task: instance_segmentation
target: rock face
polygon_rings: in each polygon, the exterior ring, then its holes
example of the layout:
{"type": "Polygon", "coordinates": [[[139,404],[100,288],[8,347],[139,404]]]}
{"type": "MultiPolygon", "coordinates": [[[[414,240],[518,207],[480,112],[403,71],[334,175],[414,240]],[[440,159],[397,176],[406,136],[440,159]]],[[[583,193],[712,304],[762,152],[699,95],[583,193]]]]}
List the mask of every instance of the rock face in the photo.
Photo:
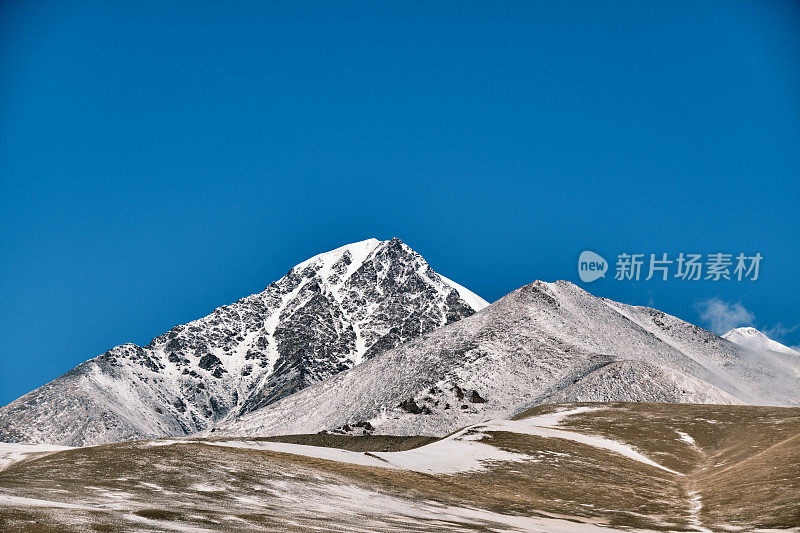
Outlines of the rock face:
{"type": "Polygon", "coordinates": [[[569,282],[536,282],[512,292],[475,315],[413,339],[339,375],[217,428],[217,434],[250,436],[317,432],[368,421],[376,433],[443,436],[458,428],[492,418],[504,418],[537,404],[576,401],[631,401],[679,403],[800,405],[800,360],[794,356],[781,359],[756,355],[710,332],[654,309],[631,306],[593,296],[569,282]]]}
{"type": "Polygon", "coordinates": [[[141,347],[129,343],[116,347],[0,409],[0,441],[83,445],[150,437],[186,435],[252,411],[341,372],[413,338],[471,315],[488,305],[483,299],[433,271],[423,258],[398,239],[383,241],[371,239],[326,252],[300,263],[262,292],[219,308],[206,317],[174,328],[141,347]]]}

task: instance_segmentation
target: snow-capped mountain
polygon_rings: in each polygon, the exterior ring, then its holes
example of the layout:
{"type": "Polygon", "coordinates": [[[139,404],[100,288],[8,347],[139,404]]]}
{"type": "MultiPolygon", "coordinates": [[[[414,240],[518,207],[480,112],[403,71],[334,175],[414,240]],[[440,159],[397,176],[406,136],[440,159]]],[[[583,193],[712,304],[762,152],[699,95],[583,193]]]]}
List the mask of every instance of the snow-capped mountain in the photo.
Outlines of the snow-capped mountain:
{"type": "Polygon", "coordinates": [[[654,309],[630,306],[591,295],[569,282],[535,282],[511,293],[474,315],[416,338],[357,367],[275,403],[217,427],[214,434],[248,436],[311,433],[327,430],[354,431],[369,427],[376,433],[441,435],[482,420],[507,417],[535,404],[570,401],[631,401],[732,404],[737,403],[800,405],[800,361],[785,361],[750,353],[710,332],[654,309]]]}
{"type": "Polygon", "coordinates": [[[175,327],[142,347],[132,344],[119,345],[0,409],[0,441],[83,445],[141,438],[189,434],[266,405],[360,363],[417,336],[466,317],[488,305],[482,298],[433,271],[422,257],[398,239],[383,241],[369,239],[312,257],[291,269],[284,277],[268,286],[264,291],[219,308],[206,317],[175,327]]]}
{"type": "Polygon", "coordinates": [[[800,356],[800,353],[778,342],[771,339],[766,335],[757,329],[752,327],[742,327],[738,328],[734,328],[721,336],[730,341],[753,351],[759,352],[770,351],[785,354],[800,356]]]}

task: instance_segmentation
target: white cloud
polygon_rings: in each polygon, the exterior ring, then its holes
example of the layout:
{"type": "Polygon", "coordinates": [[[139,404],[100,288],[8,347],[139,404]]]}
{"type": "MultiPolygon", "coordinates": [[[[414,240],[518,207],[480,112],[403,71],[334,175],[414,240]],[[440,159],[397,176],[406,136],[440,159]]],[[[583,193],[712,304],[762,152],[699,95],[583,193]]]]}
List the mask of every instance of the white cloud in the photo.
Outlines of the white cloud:
{"type": "Polygon", "coordinates": [[[780,341],[787,335],[797,330],[800,326],[800,325],[797,325],[790,327],[783,326],[783,324],[779,322],[774,326],[770,328],[765,328],[763,331],[769,338],[780,341]]]}
{"type": "Polygon", "coordinates": [[[697,302],[696,307],[698,310],[700,318],[708,327],[712,331],[718,334],[722,334],[734,328],[744,326],[752,326],[754,322],[755,318],[754,314],[747,310],[740,302],[730,303],[715,297],[697,302]]]}

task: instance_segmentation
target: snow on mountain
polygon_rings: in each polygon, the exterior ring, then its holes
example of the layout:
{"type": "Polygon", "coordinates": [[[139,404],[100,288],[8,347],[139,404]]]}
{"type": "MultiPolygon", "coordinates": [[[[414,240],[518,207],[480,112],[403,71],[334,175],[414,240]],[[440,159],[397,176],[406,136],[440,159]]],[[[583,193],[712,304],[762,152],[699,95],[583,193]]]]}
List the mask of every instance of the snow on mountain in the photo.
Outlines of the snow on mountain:
{"type": "Polygon", "coordinates": [[[628,401],[712,403],[800,404],[800,365],[788,366],[746,351],[708,331],[654,309],[631,306],[595,297],[569,282],[546,283],[537,281],[513,292],[473,316],[411,340],[355,368],[277,402],[215,428],[215,435],[248,436],[306,433],[328,430],[352,432],[372,429],[375,433],[442,435],[482,420],[507,417],[534,404],[570,401],[628,401]]]}
{"type": "Polygon", "coordinates": [[[82,364],[53,381],[0,409],[0,441],[82,445],[149,437],[185,435],[261,407],[336,374],[429,331],[471,315],[489,304],[470,291],[436,273],[420,255],[396,238],[388,241],[369,239],[332,250],[303,261],[263,291],[217,309],[208,316],[174,328],[152,340],[146,347],[126,343],[82,364]]]}
{"type": "Polygon", "coordinates": [[[742,327],[733,329],[722,335],[721,337],[753,351],[759,352],[770,351],[785,354],[800,356],[800,353],[778,342],[771,339],[763,333],[755,328],[751,327],[742,327]]]}

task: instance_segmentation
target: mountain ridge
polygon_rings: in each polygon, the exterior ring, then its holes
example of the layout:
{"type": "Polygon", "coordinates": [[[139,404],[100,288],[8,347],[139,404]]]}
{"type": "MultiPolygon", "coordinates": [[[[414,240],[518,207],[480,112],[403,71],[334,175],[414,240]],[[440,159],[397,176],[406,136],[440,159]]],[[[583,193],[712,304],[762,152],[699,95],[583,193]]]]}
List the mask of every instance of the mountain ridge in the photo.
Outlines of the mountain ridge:
{"type": "Polygon", "coordinates": [[[0,441],[78,445],[205,433],[255,436],[294,433],[383,431],[389,434],[438,436],[486,417],[503,418],[542,403],[613,401],[800,405],[800,360],[785,353],[770,352],[769,358],[656,309],[629,305],[594,296],[569,281],[534,281],[490,304],[464,287],[435,272],[421,256],[397,238],[387,241],[369,239],[345,245],[302,261],[262,291],[215,309],[211,314],[169,330],[142,347],[129,343],[116,346],[0,409],[0,441]]]}
{"type": "Polygon", "coordinates": [[[652,308],[630,306],[593,296],[568,281],[549,283],[537,281],[510,293],[477,314],[420,336],[332,379],[215,428],[219,435],[247,436],[351,430],[367,425],[382,434],[443,436],[453,430],[487,418],[505,418],[536,403],[559,401],[644,401],[653,402],[796,405],[800,403],[800,367],[790,367],[798,374],[784,377],[784,368],[765,358],[756,359],[736,345],[708,331],[652,308]]]}
{"type": "Polygon", "coordinates": [[[216,309],[206,316],[172,328],[142,347],[129,343],[116,346],[0,409],[0,440],[79,445],[149,437],[191,434],[220,421],[260,407],[353,366],[422,333],[470,315],[488,302],[435,272],[421,256],[397,238],[385,241],[370,238],[313,256],[294,267],[262,291],[216,309]]]}

